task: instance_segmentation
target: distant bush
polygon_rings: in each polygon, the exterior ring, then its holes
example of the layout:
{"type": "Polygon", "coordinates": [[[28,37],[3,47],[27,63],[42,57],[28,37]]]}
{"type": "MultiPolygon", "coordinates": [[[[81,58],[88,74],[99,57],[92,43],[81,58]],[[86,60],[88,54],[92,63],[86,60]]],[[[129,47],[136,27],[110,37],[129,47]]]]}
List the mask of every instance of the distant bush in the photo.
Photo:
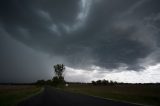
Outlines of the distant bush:
{"type": "Polygon", "coordinates": [[[41,86],[46,84],[46,81],[44,80],[37,80],[36,85],[37,85],[41,86]]]}
{"type": "Polygon", "coordinates": [[[52,81],[52,85],[56,86],[60,85],[64,85],[65,83],[64,77],[60,77],[54,76],[56,77],[53,77],[52,81]]]}

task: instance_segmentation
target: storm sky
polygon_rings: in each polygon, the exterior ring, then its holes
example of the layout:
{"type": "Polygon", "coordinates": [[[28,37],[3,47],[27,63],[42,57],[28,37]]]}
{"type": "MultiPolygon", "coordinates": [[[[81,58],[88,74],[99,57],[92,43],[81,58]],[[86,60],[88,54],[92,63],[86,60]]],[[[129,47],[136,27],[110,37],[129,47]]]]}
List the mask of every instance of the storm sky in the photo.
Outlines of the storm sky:
{"type": "Polygon", "coordinates": [[[1,0],[0,3],[0,82],[33,82],[39,79],[49,79],[53,77],[53,64],[63,63],[66,67],[66,70],[64,74],[66,81],[75,81],[88,82],[92,80],[102,79],[113,80],[121,82],[160,82],[160,5],[160,0],[1,0]]]}

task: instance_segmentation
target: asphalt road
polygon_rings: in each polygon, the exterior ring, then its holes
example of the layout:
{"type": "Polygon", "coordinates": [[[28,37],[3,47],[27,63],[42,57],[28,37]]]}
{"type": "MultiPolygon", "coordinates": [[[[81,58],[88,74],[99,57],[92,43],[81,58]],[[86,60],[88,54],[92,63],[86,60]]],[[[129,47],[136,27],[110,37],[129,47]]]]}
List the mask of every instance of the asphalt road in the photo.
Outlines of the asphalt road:
{"type": "Polygon", "coordinates": [[[126,103],[114,101],[110,100],[102,99],[96,97],[88,96],[82,94],[72,93],[60,90],[58,90],[52,87],[47,86],[42,93],[39,94],[30,98],[29,99],[22,102],[17,105],[20,106],[138,106],[138,105],[126,103]]]}

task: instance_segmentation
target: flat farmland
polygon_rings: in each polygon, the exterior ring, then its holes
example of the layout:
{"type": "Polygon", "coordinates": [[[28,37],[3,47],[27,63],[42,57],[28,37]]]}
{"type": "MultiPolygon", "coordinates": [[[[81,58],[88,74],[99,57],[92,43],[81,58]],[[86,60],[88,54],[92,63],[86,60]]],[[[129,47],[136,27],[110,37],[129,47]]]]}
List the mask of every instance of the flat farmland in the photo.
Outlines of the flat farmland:
{"type": "Polygon", "coordinates": [[[22,101],[22,100],[26,99],[31,96],[37,93],[41,90],[41,88],[36,86],[30,85],[0,85],[0,106],[16,106],[18,102],[22,101]]]}
{"type": "Polygon", "coordinates": [[[128,85],[108,85],[102,86],[98,85],[84,84],[69,84],[69,86],[64,88],[64,90],[71,91],[71,92],[75,92],[89,95],[101,97],[109,99],[113,99],[114,100],[130,102],[135,103],[147,105],[160,106],[160,85],[143,85],[139,84],[135,85],[130,84],[128,85]]]}

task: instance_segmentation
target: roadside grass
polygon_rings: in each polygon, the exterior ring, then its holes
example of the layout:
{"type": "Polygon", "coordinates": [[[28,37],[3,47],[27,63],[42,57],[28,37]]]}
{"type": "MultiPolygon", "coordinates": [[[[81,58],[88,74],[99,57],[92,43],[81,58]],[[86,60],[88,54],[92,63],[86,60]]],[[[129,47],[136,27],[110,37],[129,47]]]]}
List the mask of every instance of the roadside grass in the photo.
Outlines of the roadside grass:
{"type": "Polygon", "coordinates": [[[30,85],[20,85],[14,86],[16,85],[9,85],[11,86],[7,85],[0,85],[0,106],[16,106],[17,104],[18,103],[23,100],[40,91],[41,88],[36,86],[30,85]]]}
{"type": "Polygon", "coordinates": [[[135,103],[147,105],[160,106],[160,85],[114,85],[98,86],[98,85],[96,86],[88,84],[71,84],[67,87],[63,88],[65,90],[72,92],[80,93],[89,95],[94,96],[96,96],[111,99],[121,101],[123,101],[135,103]]]}

